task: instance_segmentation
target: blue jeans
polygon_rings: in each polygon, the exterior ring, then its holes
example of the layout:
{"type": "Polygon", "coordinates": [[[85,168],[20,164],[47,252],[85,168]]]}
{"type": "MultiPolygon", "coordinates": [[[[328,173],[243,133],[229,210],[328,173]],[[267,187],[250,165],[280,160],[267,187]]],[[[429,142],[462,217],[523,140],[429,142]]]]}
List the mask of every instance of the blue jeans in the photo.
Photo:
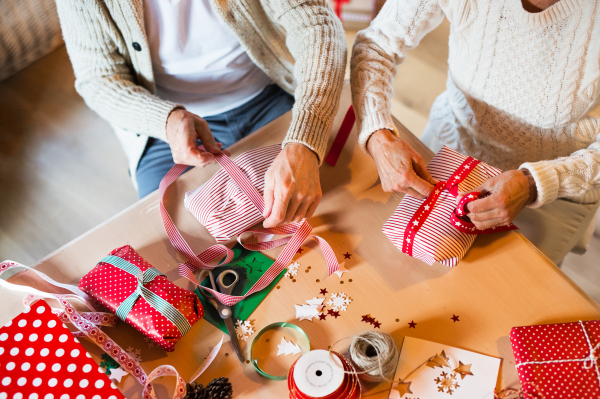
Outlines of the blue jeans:
{"type": "MultiPolygon", "coordinates": [[[[268,86],[256,97],[239,107],[221,114],[204,118],[208,123],[215,140],[222,143],[224,149],[277,118],[290,110],[294,103],[294,98],[274,84],[268,86]]],[[[159,139],[149,138],[148,142],[138,165],[137,172],[138,194],[141,199],[157,189],[161,180],[174,164],[169,144],[159,139]]]]}

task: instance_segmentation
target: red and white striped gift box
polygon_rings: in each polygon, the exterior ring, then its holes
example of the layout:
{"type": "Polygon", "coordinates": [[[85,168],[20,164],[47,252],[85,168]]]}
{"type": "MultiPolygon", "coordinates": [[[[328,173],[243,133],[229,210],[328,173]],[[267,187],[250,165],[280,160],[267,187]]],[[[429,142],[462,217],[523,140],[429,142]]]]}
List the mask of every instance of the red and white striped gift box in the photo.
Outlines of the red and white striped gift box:
{"type": "Polygon", "coordinates": [[[441,181],[427,200],[420,200],[408,195],[404,196],[393,215],[384,224],[382,231],[392,242],[400,250],[431,265],[437,261],[449,267],[455,266],[464,256],[472,244],[477,234],[484,234],[515,229],[514,224],[484,231],[477,230],[472,224],[464,219],[461,211],[466,203],[479,197],[479,193],[472,193],[471,199],[466,197],[457,207],[456,196],[458,191],[469,192],[491,177],[501,174],[501,170],[461,154],[445,146],[434,156],[427,168],[432,176],[441,181]]]}
{"type": "MultiPolygon", "coordinates": [[[[264,219],[261,213],[233,180],[225,170],[221,169],[206,183],[195,190],[186,193],[184,205],[208,230],[217,242],[224,242],[240,234],[250,227],[260,222],[264,219]]],[[[258,148],[244,153],[237,157],[233,161],[261,195],[264,196],[264,177],[267,170],[281,150],[281,143],[269,146],[258,148]]]]}

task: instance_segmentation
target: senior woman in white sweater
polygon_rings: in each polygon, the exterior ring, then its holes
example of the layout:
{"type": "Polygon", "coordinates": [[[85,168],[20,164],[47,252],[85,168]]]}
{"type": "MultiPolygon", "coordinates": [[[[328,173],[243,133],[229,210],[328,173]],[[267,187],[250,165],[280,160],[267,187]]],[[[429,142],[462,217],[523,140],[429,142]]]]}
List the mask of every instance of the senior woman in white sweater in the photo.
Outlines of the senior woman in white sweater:
{"type": "Polygon", "coordinates": [[[331,126],[338,107],[346,60],[346,45],[342,26],[326,0],[56,0],[63,33],[76,77],[76,88],[88,105],[112,125],[128,156],[130,173],[142,197],[158,188],[159,182],[174,163],[201,166],[214,161],[214,154],[293,108],[292,121],[281,152],[267,172],[265,180],[265,227],[310,217],[321,199],[318,168],[323,159],[331,126]],[[203,144],[205,151],[197,150],[197,144],[203,144]]]}
{"type": "Polygon", "coordinates": [[[449,47],[449,70],[446,90],[434,102],[422,140],[436,152],[443,144],[504,170],[502,174],[489,180],[474,191],[482,191],[487,197],[468,203],[469,217],[480,230],[513,222],[557,265],[580,242],[598,209],[600,176],[600,2],[591,0],[389,0],[369,27],[358,34],[352,54],[351,73],[353,100],[360,127],[359,145],[374,158],[385,191],[400,191],[423,199],[431,192],[435,183],[418,154],[405,142],[399,139],[390,114],[393,81],[397,66],[405,59],[407,50],[416,47],[423,36],[437,27],[446,16],[451,24],[449,47]]]}

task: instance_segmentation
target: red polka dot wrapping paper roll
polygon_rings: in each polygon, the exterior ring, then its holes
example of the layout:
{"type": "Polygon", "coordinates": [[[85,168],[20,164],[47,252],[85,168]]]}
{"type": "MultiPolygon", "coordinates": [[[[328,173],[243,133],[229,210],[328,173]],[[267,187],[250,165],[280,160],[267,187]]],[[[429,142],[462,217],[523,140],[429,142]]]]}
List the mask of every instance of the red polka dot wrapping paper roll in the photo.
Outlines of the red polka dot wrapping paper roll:
{"type": "MultiPolygon", "coordinates": [[[[121,269],[113,264],[101,261],[87,274],[80,280],[79,288],[92,297],[111,312],[116,314],[119,307],[138,289],[138,278],[134,275],[121,269]]],[[[180,328],[154,307],[143,297],[138,296],[126,317],[125,321],[167,351],[173,351],[176,343],[183,335],[180,328]]],[[[204,310],[197,296],[191,292],[175,285],[162,275],[158,275],[143,286],[154,294],[166,301],[182,315],[189,326],[191,326],[204,316],[204,310]]],[[[119,258],[134,265],[141,273],[154,267],[146,262],[131,246],[127,245],[112,251],[110,255],[119,258]]]]}
{"type": "MultiPolygon", "coordinates": [[[[463,222],[452,217],[457,207],[457,203],[455,195],[445,188],[445,184],[439,184],[429,198],[425,200],[418,199],[406,194],[391,217],[385,222],[382,231],[399,250],[431,265],[437,261],[449,267],[455,266],[463,258],[475,239],[477,235],[463,232],[454,223],[463,222]],[[439,188],[439,193],[434,194],[439,188]]],[[[465,162],[470,158],[444,146],[434,157],[426,167],[433,177],[443,182],[460,175],[461,181],[457,187],[459,192],[469,192],[491,177],[501,174],[501,170],[471,158],[472,162],[465,162]]]]}
{"type": "Polygon", "coordinates": [[[52,311],[45,301],[39,299],[31,307],[0,329],[0,399],[125,399],[100,367],[95,363],[89,354],[52,311]]]}
{"type": "Polygon", "coordinates": [[[519,327],[511,328],[510,338],[520,381],[523,389],[535,398],[540,397],[547,399],[596,399],[600,398],[600,337],[600,320],[591,321],[519,327]]]}

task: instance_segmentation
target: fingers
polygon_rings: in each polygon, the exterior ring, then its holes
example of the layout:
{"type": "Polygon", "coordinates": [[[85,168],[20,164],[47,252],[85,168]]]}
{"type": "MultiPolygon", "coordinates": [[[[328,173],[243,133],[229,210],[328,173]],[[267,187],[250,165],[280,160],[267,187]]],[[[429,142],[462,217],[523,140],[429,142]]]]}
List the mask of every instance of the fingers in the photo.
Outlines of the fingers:
{"type": "Polygon", "coordinates": [[[267,228],[271,227],[275,227],[281,224],[285,220],[288,206],[291,198],[291,193],[287,190],[283,191],[277,190],[274,196],[274,201],[271,212],[268,218],[263,222],[263,226],[267,228]]]}
{"type": "Polygon", "coordinates": [[[274,182],[271,176],[270,169],[266,172],[265,179],[264,198],[265,204],[265,208],[263,212],[263,216],[266,220],[270,216],[272,211],[274,200],[274,182]]]}
{"type": "Polygon", "coordinates": [[[415,153],[411,156],[413,169],[418,176],[427,182],[434,186],[440,181],[432,177],[430,173],[427,169],[422,158],[419,153],[415,153]]]}
{"type": "Polygon", "coordinates": [[[297,196],[292,197],[287,208],[287,210],[284,222],[286,223],[290,223],[295,217],[299,208],[302,204],[302,202],[301,202],[303,198],[299,198],[298,194],[297,196]]]}
{"type": "Polygon", "coordinates": [[[477,214],[492,210],[497,208],[497,199],[495,195],[491,195],[486,197],[475,200],[467,203],[466,208],[469,213],[477,214]]]}
{"type": "MultiPolygon", "coordinates": [[[[209,152],[213,154],[219,154],[221,146],[218,146],[211,132],[208,123],[203,119],[198,117],[194,119],[194,125],[197,136],[201,141],[205,149],[209,152]]],[[[194,140],[193,146],[196,147],[195,138],[194,140]]]]}
{"type": "Polygon", "coordinates": [[[300,222],[303,218],[305,218],[309,207],[313,204],[308,202],[303,202],[299,207],[291,221],[296,223],[300,222]]]}
{"type": "Polygon", "coordinates": [[[503,219],[492,219],[490,220],[474,222],[473,223],[477,229],[482,230],[484,230],[496,227],[507,225],[510,223],[508,222],[507,222],[503,219]]]}
{"type": "Polygon", "coordinates": [[[317,201],[312,202],[309,206],[304,217],[305,218],[307,219],[312,217],[314,214],[318,206],[320,201],[319,200],[315,200],[317,201]]]}

